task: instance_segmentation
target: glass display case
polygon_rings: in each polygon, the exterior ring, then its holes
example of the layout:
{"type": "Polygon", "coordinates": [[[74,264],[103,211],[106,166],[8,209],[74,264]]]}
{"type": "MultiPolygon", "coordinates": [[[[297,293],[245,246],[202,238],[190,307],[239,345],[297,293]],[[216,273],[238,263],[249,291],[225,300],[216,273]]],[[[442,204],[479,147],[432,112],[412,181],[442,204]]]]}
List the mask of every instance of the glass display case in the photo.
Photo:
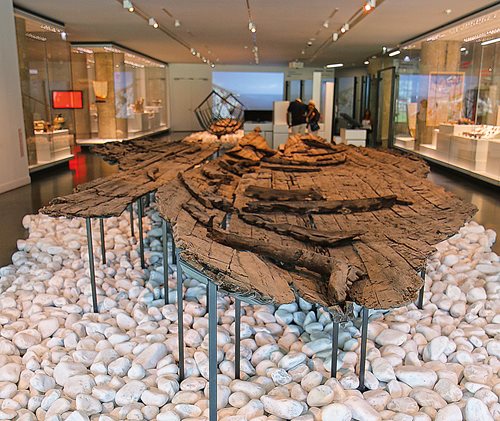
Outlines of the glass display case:
{"type": "Polygon", "coordinates": [[[71,79],[70,46],[66,39],[66,33],[63,26],[32,15],[17,9],[15,15],[16,37],[18,52],[23,108],[29,164],[31,171],[69,160],[73,157],[71,149],[74,142],[74,109],[70,106],[54,104],[54,93],[71,91],[72,87],[71,79]]]}
{"type": "Polygon", "coordinates": [[[166,64],[111,44],[72,44],[72,69],[74,86],[83,92],[85,107],[75,112],[77,143],[83,144],[128,139],[168,129],[167,90],[166,64]]]}
{"type": "Polygon", "coordinates": [[[495,184],[500,184],[500,37],[500,13],[498,9],[476,16],[402,47],[398,65],[399,78],[396,102],[394,146],[420,154],[427,158],[449,166],[495,184]]]}

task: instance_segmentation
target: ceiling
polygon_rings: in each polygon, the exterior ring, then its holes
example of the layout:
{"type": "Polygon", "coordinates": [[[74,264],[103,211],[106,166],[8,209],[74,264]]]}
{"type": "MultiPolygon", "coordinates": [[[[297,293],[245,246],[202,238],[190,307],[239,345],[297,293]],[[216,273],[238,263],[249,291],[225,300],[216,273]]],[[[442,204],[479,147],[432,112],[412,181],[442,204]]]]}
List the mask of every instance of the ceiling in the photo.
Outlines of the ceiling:
{"type": "MultiPolygon", "coordinates": [[[[347,66],[360,66],[367,57],[380,52],[383,46],[391,48],[400,43],[478,10],[499,3],[491,0],[377,0],[379,5],[362,19],[336,42],[331,41],[333,32],[337,32],[364,4],[364,0],[316,0],[308,2],[301,0],[248,0],[253,21],[257,27],[256,40],[261,65],[282,65],[297,59],[304,62],[306,66],[321,66],[331,63],[343,63],[347,66]],[[311,46],[306,46],[310,38],[314,38],[311,46]],[[328,28],[322,26],[328,19],[328,28]],[[450,14],[445,13],[446,8],[451,10],[450,14]]],[[[111,41],[166,62],[177,63],[201,62],[186,46],[194,48],[208,59],[217,64],[254,64],[253,43],[248,24],[247,0],[132,0],[136,9],[146,17],[154,17],[162,30],[152,28],[144,18],[123,8],[120,0],[67,0],[63,2],[51,0],[14,0],[15,5],[65,24],[69,41],[102,42],[111,41]],[[183,46],[164,32],[169,32],[182,41],[183,46]],[[181,22],[179,27],[175,27],[175,18],[181,22]]]]}

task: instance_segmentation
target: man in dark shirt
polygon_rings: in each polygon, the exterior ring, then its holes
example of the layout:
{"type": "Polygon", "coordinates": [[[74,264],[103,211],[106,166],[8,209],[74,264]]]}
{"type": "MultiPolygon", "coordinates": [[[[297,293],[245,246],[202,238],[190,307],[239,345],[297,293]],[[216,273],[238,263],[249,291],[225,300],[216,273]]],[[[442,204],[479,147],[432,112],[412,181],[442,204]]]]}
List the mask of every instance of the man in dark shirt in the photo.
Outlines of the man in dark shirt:
{"type": "Polygon", "coordinates": [[[291,102],[287,110],[288,114],[288,121],[289,125],[292,129],[292,133],[297,134],[304,134],[306,127],[306,117],[308,109],[307,105],[303,103],[301,99],[297,98],[295,101],[291,102]]]}

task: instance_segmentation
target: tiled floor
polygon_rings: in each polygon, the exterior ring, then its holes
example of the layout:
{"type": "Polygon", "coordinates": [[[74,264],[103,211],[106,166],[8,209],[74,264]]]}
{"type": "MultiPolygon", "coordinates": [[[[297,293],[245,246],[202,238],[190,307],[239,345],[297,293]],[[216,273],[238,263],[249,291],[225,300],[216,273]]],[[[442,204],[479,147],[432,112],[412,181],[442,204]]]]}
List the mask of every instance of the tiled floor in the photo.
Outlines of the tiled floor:
{"type": "MultiPolygon", "coordinates": [[[[40,172],[33,175],[31,184],[0,195],[0,267],[11,263],[11,255],[16,249],[16,239],[25,238],[26,232],[23,228],[21,222],[24,215],[34,213],[40,208],[48,203],[52,198],[71,193],[76,185],[87,182],[99,177],[107,176],[117,171],[116,167],[105,162],[99,157],[77,147],[75,151],[75,158],[69,163],[69,167],[65,165],[40,172]]],[[[430,175],[431,180],[477,206],[479,210],[474,219],[479,223],[500,233],[500,221],[499,214],[500,196],[497,189],[491,188],[459,174],[440,168],[433,168],[430,175]]],[[[496,243],[494,250],[500,254],[500,242],[496,243]]],[[[174,134],[171,138],[180,138],[185,134],[174,134]]]]}

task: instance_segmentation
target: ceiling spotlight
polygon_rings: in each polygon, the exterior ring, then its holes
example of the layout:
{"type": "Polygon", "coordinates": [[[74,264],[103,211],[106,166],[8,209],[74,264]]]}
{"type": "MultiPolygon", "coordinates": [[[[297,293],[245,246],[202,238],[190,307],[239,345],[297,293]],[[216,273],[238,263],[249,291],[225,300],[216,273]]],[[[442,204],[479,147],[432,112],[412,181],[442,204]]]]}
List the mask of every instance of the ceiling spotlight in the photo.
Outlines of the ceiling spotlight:
{"type": "Polygon", "coordinates": [[[215,68],[215,65],[216,64],[212,63],[210,64],[211,68],[215,68]]]}
{"type": "Polygon", "coordinates": [[[368,12],[376,7],[376,0],[368,0],[366,4],[364,5],[364,9],[367,13],[368,12]]]}
{"type": "Polygon", "coordinates": [[[410,62],[410,60],[411,60],[409,56],[408,55],[404,57],[403,61],[406,62],[410,62]]]}
{"type": "Polygon", "coordinates": [[[205,63],[207,63],[207,59],[204,57],[202,57],[202,61],[205,63]]]}
{"type": "Polygon", "coordinates": [[[341,63],[338,63],[334,64],[330,64],[326,65],[326,68],[334,68],[343,67],[343,64],[341,63]]]}
{"type": "Polygon", "coordinates": [[[134,12],[134,7],[131,1],[129,0],[123,0],[123,8],[128,9],[129,12],[134,12]]]}
{"type": "Polygon", "coordinates": [[[368,65],[369,63],[369,61],[367,60],[363,62],[365,63],[363,64],[368,65]]]}
{"type": "Polygon", "coordinates": [[[323,23],[323,27],[327,29],[329,28],[329,22],[328,20],[323,23]]]}
{"type": "Polygon", "coordinates": [[[466,51],[466,47],[463,47],[459,50],[462,52],[466,51]]]}
{"type": "Polygon", "coordinates": [[[452,13],[452,10],[450,9],[445,9],[444,12],[447,16],[448,15],[452,13]]]}
{"type": "Polygon", "coordinates": [[[307,43],[307,47],[308,45],[309,47],[313,45],[313,42],[312,41],[308,41],[307,43]]]}
{"type": "Polygon", "coordinates": [[[174,24],[175,27],[177,28],[181,26],[181,22],[177,19],[175,19],[174,24]]]}
{"type": "Polygon", "coordinates": [[[148,23],[149,25],[154,27],[156,30],[159,26],[159,25],[154,18],[149,18],[148,23]]]}
{"type": "Polygon", "coordinates": [[[383,46],[382,48],[382,52],[384,55],[387,51],[387,47],[383,46]]]}
{"type": "Polygon", "coordinates": [[[192,55],[195,56],[196,56],[196,50],[194,48],[190,48],[192,49],[190,50],[192,55]]]}
{"type": "Polygon", "coordinates": [[[336,31],[332,36],[333,42],[336,42],[338,40],[339,36],[339,35],[336,31]]]}
{"type": "Polygon", "coordinates": [[[256,32],[256,28],[255,24],[251,21],[249,21],[248,27],[250,32],[254,33],[256,32]]]}
{"type": "Polygon", "coordinates": [[[393,51],[389,53],[389,57],[391,57],[399,55],[402,52],[399,50],[395,50],[397,51],[393,51]]]}
{"type": "Polygon", "coordinates": [[[346,31],[345,26],[342,26],[341,29],[341,33],[345,33],[346,31]]]}
{"type": "Polygon", "coordinates": [[[64,31],[60,33],[61,39],[65,41],[67,40],[67,33],[64,31]]]}

